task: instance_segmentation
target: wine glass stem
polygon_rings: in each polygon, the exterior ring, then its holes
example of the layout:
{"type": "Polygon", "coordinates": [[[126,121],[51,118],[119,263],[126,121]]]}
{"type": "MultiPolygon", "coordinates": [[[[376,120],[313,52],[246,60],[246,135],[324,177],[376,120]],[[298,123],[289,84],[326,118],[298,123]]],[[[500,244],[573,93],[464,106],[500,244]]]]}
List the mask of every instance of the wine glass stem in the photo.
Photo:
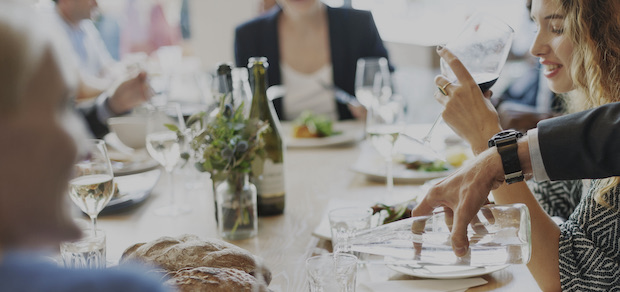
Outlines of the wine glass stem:
{"type": "Polygon", "coordinates": [[[175,183],[174,179],[173,170],[169,170],[171,171],[168,171],[168,181],[170,197],[170,206],[173,207],[175,206],[175,183]]]}
{"type": "Polygon", "coordinates": [[[429,144],[435,129],[442,117],[441,112],[436,118],[428,132],[424,138],[422,139],[425,144],[429,144]]]}
{"type": "Polygon", "coordinates": [[[96,227],[97,221],[97,216],[90,216],[92,224],[91,223],[92,227],[93,235],[96,236],[97,234],[97,225],[96,227]]]}
{"type": "Polygon", "coordinates": [[[394,185],[393,178],[393,167],[392,150],[390,150],[390,154],[389,157],[386,157],[386,178],[387,190],[388,194],[392,194],[394,185]]]}

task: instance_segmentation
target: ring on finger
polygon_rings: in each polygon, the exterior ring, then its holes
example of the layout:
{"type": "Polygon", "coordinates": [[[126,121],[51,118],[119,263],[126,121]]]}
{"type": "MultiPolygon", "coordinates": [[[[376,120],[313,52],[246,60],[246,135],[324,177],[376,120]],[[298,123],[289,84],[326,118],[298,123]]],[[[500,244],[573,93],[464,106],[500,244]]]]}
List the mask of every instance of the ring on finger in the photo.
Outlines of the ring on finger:
{"type": "Polygon", "coordinates": [[[448,94],[446,90],[446,87],[450,85],[452,83],[450,82],[447,83],[443,86],[442,87],[438,86],[437,87],[440,92],[445,96],[448,96],[448,94]]]}

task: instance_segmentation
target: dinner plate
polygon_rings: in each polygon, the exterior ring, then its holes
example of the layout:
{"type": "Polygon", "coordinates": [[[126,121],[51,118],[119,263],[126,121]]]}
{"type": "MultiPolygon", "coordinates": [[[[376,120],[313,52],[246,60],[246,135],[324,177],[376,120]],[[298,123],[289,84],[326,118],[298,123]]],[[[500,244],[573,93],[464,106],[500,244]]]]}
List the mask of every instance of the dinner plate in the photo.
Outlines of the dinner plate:
{"type": "Polygon", "coordinates": [[[314,138],[297,138],[293,137],[293,126],[292,122],[281,122],[282,130],[284,134],[284,139],[288,148],[311,148],[337,146],[350,144],[361,141],[365,135],[363,123],[355,121],[345,121],[343,122],[334,122],[333,127],[334,131],[342,132],[328,137],[314,138]]]}
{"type": "MultiPolygon", "coordinates": [[[[389,264],[386,266],[391,269],[404,274],[423,278],[442,279],[455,279],[475,277],[484,275],[504,269],[509,265],[488,266],[482,267],[456,266],[444,266],[430,265],[426,266],[406,265],[395,265],[389,264]]],[[[387,256],[385,261],[388,261],[387,256]]]]}
{"type": "Polygon", "coordinates": [[[135,150],[122,144],[115,133],[109,133],[104,137],[107,147],[113,170],[115,176],[120,176],[144,172],[158,167],[160,164],[149,155],[146,149],[137,149],[135,150]]]}
{"type": "Polygon", "coordinates": [[[100,214],[110,214],[141,203],[149,197],[159,178],[161,173],[160,168],[148,171],[129,175],[115,177],[114,181],[119,190],[119,194],[112,198],[104,208],[100,214]]]}
{"type": "MultiPolygon", "coordinates": [[[[387,167],[385,160],[375,150],[370,143],[363,143],[361,151],[358,160],[349,168],[353,171],[365,175],[370,181],[385,182],[386,179],[387,167]]],[[[446,171],[420,171],[407,169],[405,164],[394,161],[393,164],[393,173],[394,183],[406,184],[411,183],[418,184],[429,180],[447,176],[452,173],[455,169],[450,169],[446,171]]]]}

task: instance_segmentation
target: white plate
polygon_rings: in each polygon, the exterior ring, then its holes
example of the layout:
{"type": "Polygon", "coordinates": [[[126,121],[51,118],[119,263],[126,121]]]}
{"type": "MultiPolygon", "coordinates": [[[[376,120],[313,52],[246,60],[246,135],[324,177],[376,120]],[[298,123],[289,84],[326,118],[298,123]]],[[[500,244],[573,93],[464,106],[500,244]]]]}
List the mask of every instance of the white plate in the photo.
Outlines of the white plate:
{"type": "Polygon", "coordinates": [[[113,171],[115,176],[119,176],[143,172],[156,168],[160,165],[158,162],[151,158],[146,149],[142,149],[134,150],[122,144],[115,133],[109,133],[104,137],[107,147],[109,156],[112,163],[113,171]]]}
{"type": "Polygon", "coordinates": [[[119,192],[119,196],[113,197],[103,210],[100,215],[103,215],[117,212],[138,204],[144,201],[149,197],[159,178],[161,173],[161,169],[152,170],[135,174],[115,177],[114,181],[118,188],[119,192]]]}
{"type": "Polygon", "coordinates": [[[391,269],[404,274],[423,278],[442,279],[454,279],[474,277],[485,275],[500,270],[505,269],[508,265],[491,266],[481,267],[453,266],[437,266],[419,267],[404,265],[386,265],[391,269]]]}
{"type": "MultiPolygon", "coordinates": [[[[358,160],[351,166],[351,170],[364,175],[370,180],[380,182],[385,182],[387,169],[385,160],[377,153],[370,143],[363,143],[358,160]]],[[[409,183],[422,183],[428,180],[447,176],[453,172],[453,169],[445,171],[430,172],[407,169],[403,163],[393,162],[393,173],[394,183],[400,183],[404,184],[409,183]]]]}
{"type": "Polygon", "coordinates": [[[365,135],[363,123],[355,121],[345,121],[343,122],[334,122],[333,127],[335,131],[341,131],[342,133],[327,137],[317,138],[297,138],[293,137],[293,127],[291,122],[281,122],[285,142],[288,148],[307,148],[322,147],[335,146],[354,143],[362,140],[365,135]]]}

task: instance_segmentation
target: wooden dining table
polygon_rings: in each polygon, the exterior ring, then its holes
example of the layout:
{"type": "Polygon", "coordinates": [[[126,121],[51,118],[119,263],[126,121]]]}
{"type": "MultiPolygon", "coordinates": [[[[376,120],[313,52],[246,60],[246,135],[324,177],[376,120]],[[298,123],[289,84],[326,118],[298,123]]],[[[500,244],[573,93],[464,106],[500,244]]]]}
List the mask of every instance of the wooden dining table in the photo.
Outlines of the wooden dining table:
{"type": "MultiPolygon", "coordinates": [[[[229,242],[247,250],[262,259],[272,272],[272,280],[269,286],[272,291],[308,291],[305,267],[305,260],[312,255],[324,252],[330,248],[329,242],[312,234],[323,219],[330,201],[371,202],[386,195],[386,183],[368,180],[365,175],[352,171],[351,166],[359,159],[365,142],[355,141],[351,143],[326,147],[310,147],[288,148],[285,155],[286,208],[284,214],[270,217],[259,217],[257,237],[229,242]]],[[[188,175],[184,172],[177,175],[176,199],[190,205],[192,209],[190,213],[173,217],[155,215],[154,209],[169,202],[168,187],[164,172],[149,198],[140,204],[113,214],[104,215],[99,218],[98,224],[107,234],[107,258],[109,263],[116,264],[124,250],[135,243],[146,242],[164,236],[178,236],[184,234],[194,234],[203,239],[219,238],[215,218],[212,187],[208,176],[203,174],[188,175]]],[[[482,276],[489,283],[466,291],[540,291],[526,265],[511,265],[504,269],[482,276]]],[[[397,183],[391,195],[394,200],[411,198],[424,195],[424,189],[421,183],[409,184],[397,183]]],[[[389,279],[421,279],[387,269],[389,279]]],[[[358,281],[365,277],[359,272],[358,281]]]]}

